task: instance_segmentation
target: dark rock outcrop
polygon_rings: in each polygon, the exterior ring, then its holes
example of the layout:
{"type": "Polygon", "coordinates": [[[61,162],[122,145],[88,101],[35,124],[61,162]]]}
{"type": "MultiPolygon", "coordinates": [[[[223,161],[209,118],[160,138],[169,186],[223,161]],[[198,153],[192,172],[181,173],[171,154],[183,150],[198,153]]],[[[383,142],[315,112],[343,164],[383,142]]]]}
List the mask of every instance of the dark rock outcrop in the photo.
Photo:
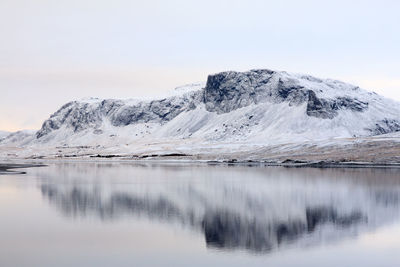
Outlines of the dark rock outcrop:
{"type": "MultiPolygon", "coordinates": [[[[337,111],[348,109],[357,112],[362,112],[368,108],[368,103],[363,102],[349,97],[339,97],[334,100],[319,98],[316,93],[300,84],[299,80],[293,79],[285,79],[281,77],[280,73],[268,70],[255,70],[248,72],[224,72],[209,76],[206,84],[204,95],[204,100],[207,110],[211,112],[224,113],[253,104],[265,102],[278,103],[287,102],[291,105],[298,105],[307,102],[307,115],[325,119],[332,119],[337,115],[337,111]]],[[[303,76],[307,81],[322,82],[318,79],[314,80],[307,76],[303,76]]]]}
{"type": "Polygon", "coordinates": [[[396,120],[384,119],[384,120],[377,122],[373,128],[369,129],[368,130],[374,135],[378,135],[385,134],[389,133],[396,132],[400,131],[400,120],[396,120]]]}

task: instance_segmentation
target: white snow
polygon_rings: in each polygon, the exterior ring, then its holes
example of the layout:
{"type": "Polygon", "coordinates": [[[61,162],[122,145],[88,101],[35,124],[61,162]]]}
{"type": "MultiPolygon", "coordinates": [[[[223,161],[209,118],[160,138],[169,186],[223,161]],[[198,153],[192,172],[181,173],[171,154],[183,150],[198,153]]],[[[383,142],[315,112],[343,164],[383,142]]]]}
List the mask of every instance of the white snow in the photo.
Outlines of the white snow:
{"type": "MultiPolygon", "coordinates": [[[[284,81],[286,86],[296,85],[314,91],[317,97],[328,100],[333,100],[339,97],[351,98],[368,103],[368,109],[359,112],[348,109],[339,109],[336,116],[330,120],[311,116],[307,114],[307,102],[295,105],[285,101],[281,102],[266,99],[254,104],[245,99],[249,104],[226,113],[209,112],[201,97],[191,97],[200,94],[206,83],[196,83],[176,88],[169,97],[158,101],[167,101],[171,107],[178,105],[187,101],[193,101],[194,108],[187,108],[170,120],[140,122],[134,123],[124,126],[116,126],[110,121],[115,114],[131,115],[121,112],[130,112],[125,107],[137,106],[136,112],[144,112],[148,102],[141,100],[115,100],[123,106],[111,115],[103,115],[97,111],[100,107],[103,100],[95,98],[84,99],[73,104],[77,107],[83,103],[90,104],[85,108],[85,112],[93,112],[97,116],[92,125],[84,125],[83,130],[77,132],[63,121],[67,111],[60,111],[51,117],[62,126],[37,139],[33,132],[19,132],[1,142],[0,146],[18,146],[35,148],[65,146],[83,146],[100,147],[114,151],[135,152],[149,149],[150,146],[159,151],[166,151],[179,148],[184,150],[197,149],[208,146],[224,148],[225,152],[241,146],[255,147],[272,145],[311,142],[328,143],[336,139],[343,139],[357,137],[367,137],[372,135],[371,129],[379,122],[386,120],[400,120],[400,104],[394,101],[343,82],[328,79],[324,80],[301,74],[290,74],[286,72],[278,72],[273,75],[271,84],[280,80],[284,81]]],[[[392,133],[391,138],[399,138],[399,134],[392,133]]]]}

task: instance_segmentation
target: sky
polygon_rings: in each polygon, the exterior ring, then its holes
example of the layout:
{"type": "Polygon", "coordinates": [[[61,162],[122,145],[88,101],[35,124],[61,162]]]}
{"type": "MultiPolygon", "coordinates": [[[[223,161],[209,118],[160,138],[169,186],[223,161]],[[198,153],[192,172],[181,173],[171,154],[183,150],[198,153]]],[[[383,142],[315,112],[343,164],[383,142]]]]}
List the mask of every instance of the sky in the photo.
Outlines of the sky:
{"type": "Polygon", "coordinates": [[[257,68],[264,68],[310,74],[318,77],[342,80],[400,101],[400,15],[400,1],[381,0],[377,1],[344,1],[284,0],[276,1],[262,0],[204,0],[200,1],[182,0],[148,0],[144,1],[126,0],[0,0],[0,130],[13,131],[24,129],[39,129],[43,121],[66,102],[88,97],[109,98],[131,98],[160,95],[181,85],[206,80],[208,74],[229,70],[244,71],[257,68]]]}

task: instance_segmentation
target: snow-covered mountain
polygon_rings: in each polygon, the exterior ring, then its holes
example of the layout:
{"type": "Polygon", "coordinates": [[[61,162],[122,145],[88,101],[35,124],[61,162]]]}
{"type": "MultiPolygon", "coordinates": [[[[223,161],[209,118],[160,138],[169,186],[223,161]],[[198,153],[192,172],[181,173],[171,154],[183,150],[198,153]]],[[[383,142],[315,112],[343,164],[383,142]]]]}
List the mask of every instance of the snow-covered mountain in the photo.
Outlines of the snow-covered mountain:
{"type": "Polygon", "coordinates": [[[2,132],[5,134],[0,135],[0,144],[13,145],[23,146],[29,144],[35,140],[35,136],[36,132],[35,130],[20,130],[22,131],[12,132],[14,133],[6,132],[2,132]]]}
{"type": "Polygon", "coordinates": [[[2,131],[0,131],[0,140],[10,134],[10,132],[2,131]]]}
{"type": "MultiPolygon", "coordinates": [[[[107,147],[119,145],[135,146],[140,143],[159,142],[159,143],[183,140],[196,145],[219,143],[271,144],[340,138],[364,137],[385,134],[400,131],[400,103],[391,100],[349,84],[334,80],[316,78],[306,75],[267,70],[252,70],[247,72],[224,72],[208,76],[207,84],[196,84],[179,88],[169,97],[153,100],[137,100],[91,99],[70,102],[64,105],[47,120],[31,140],[26,139],[20,144],[35,146],[103,146],[107,147]]],[[[5,139],[2,144],[8,143],[5,139]]]]}

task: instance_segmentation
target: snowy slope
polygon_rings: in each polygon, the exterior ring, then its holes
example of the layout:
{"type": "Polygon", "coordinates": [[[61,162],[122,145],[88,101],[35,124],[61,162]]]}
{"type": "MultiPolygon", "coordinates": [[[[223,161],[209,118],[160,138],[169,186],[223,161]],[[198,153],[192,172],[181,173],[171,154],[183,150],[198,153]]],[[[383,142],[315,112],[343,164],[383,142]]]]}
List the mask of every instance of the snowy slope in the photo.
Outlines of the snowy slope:
{"type": "Polygon", "coordinates": [[[9,146],[15,145],[22,146],[30,144],[35,140],[35,136],[36,132],[35,130],[21,130],[23,131],[19,131],[12,133],[8,133],[4,135],[4,136],[0,138],[0,144],[5,144],[9,146]]]}
{"type": "Polygon", "coordinates": [[[10,132],[2,131],[0,131],[0,140],[4,138],[5,137],[10,134],[10,132]]]}
{"type": "MultiPolygon", "coordinates": [[[[136,146],[144,143],[155,142],[159,143],[184,140],[194,146],[201,146],[205,144],[230,143],[241,143],[266,145],[270,144],[339,138],[362,137],[400,132],[400,104],[396,102],[355,86],[334,80],[320,79],[305,75],[267,70],[253,70],[248,72],[224,72],[209,76],[206,84],[199,83],[178,88],[169,97],[152,100],[139,100],[89,99],[67,103],[43,123],[42,128],[30,139],[25,137],[18,145],[41,146],[100,146],[111,147],[121,145],[136,146]]],[[[9,144],[5,139],[1,144],[9,144]]]]}

